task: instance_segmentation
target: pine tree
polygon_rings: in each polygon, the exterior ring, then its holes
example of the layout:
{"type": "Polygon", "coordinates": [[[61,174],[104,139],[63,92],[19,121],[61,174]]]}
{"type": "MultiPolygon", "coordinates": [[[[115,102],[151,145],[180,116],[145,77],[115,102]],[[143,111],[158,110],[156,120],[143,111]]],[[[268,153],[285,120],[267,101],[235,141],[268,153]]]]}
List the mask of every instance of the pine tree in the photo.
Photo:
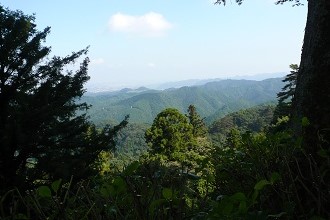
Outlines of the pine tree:
{"type": "Polygon", "coordinates": [[[278,105],[277,105],[275,110],[273,119],[273,123],[276,123],[277,119],[286,116],[291,116],[292,114],[292,102],[294,98],[296,85],[297,81],[298,72],[299,68],[297,64],[291,64],[290,67],[291,69],[290,74],[288,74],[282,81],[287,84],[285,84],[281,91],[277,95],[278,101],[278,105]]]}
{"type": "Polygon", "coordinates": [[[290,66],[290,70],[291,68],[290,74],[287,75],[283,81],[285,83],[286,83],[284,87],[283,86],[282,91],[277,94],[277,97],[280,103],[287,102],[285,101],[291,102],[294,97],[296,85],[297,83],[297,79],[299,67],[297,64],[291,64],[290,66]]]}
{"type": "Polygon", "coordinates": [[[19,11],[11,11],[0,6],[0,137],[0,188],[5,189],[13,185],[27,187],[27,183],[32,183],[35,179],[42,180],[60,178],[67,178],[73,175],[78,179],[84,177],[93,171],[93,164],[100,151],[114,146],[113,136],[126,122],[122,123],[114,128],[106,127],[101,131],[97,130],[94,125],[89,122],[83,113],[89,106],[85,103],[77,102],[84,92],[83,86],[88,80],[87,70],[89,61],[88,57],[84,58],[78,69],[69,69],[69,65],[86,55],[87,49],[81,50],[63,58],[56,56],[49,58],[50,48],[42,45],[50,31],[49,26],[42,31],[38,31],[34,22],[36,17],[26,15],[19,11]]]}
{"type": "Polygon", "coordinates": [[[188,117],[189,121],[189,122],[193,127],[193,133],[194,137],[205,137],[207,133],[207,128],[204,121],[197,112],[196,109],[197,108],[193,105],[190,105],[188,108],[188,113],[186,116],[188,117]]]}

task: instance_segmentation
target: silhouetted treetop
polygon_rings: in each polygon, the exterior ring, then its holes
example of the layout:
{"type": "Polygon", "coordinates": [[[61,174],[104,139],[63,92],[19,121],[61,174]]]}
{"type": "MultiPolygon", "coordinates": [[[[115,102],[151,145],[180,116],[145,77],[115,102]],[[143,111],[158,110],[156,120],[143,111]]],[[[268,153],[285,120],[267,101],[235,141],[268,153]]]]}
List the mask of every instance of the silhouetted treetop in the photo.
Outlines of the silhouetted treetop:
{"type": "MultiPolygon", "coordinates": [[[[303,5],[300,0],[279,0],[274,3],[276,4],[282,4],[286,2],[294,2],[293,6],[296,6],[303,5]]],[[[223,4],[225,5],[227,1],[225,0],[218,0],[214,3],[217,4],[223,4]]],[[[242,4],[244,0],[236,0],[236,3],[240,5],[242,4]]]]}

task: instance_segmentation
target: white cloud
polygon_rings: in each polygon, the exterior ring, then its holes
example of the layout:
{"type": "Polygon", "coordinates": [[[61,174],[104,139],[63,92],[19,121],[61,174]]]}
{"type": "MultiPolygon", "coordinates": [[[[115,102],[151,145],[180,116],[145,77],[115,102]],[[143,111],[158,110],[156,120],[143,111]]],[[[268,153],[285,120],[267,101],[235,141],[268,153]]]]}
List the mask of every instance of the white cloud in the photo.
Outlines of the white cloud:
{"type": "Polygon", "coordinates": [[[148,67],[153,68],[157,65],[156,64],[151,62],[150,61],[147,65],[148,67]]]}
{"type": "Polygon", "coordinates": [[[92,59],[90,64],[93,65],[99,65],[104,63],[105,62],[103,58],[98,58],[96,59],[92,59]]]}
{"type": "Polygon", "coordinates": [[[112,16],[109,21],[109,26],[110,30],[115,31],[121,32],[132,33],[145,36],[161,36],[165,34],[165,32],[172,28],[173,25],[165,19],[163,15],[158,13],[153,12],[149,12],[141,16],[136,16],[128,15],[120,13],[117,13],[112,16]]]}

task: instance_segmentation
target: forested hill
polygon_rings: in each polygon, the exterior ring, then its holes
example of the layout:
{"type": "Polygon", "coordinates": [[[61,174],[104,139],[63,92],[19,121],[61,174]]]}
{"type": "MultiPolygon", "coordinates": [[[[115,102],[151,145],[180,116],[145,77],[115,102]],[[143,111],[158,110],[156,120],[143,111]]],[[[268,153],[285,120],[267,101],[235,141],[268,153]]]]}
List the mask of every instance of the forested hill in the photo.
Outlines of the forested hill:
{"type": "Polygon", "coordinates": [[[244,109],[228,114],[224,117],[220,118],[216,120],[210,125],[208,130],[209,134],[215,144],[223,143],[226,140],[229,133],[234,129],[238,132],[243,133],[247,131],[256,132],[261,132],[268,128],[271,124],[274,115],[275,105],[259,105],[248,109],[244,109]]]}
{"type": "Polygon", "coordinates": [[[124,89],[120,91],[96,94],[87,94],[81,99],[93,106],[87,111],[93,122],[97,124],[112,123],[121,121],[125,115],[130,115],[130,122],[139,123],[151,123],[157,114],[166,108],[171,107],[176,108],[185,113],[189,105],[192,104],[196,107],[201,116],[206,118],[206,122],[212,122],[213,120],[223,116],[228,113],[242,109],[251,107],[262,103],[271,102],[276,100],[276,94],[280,91],[283,86],[282,78],[273,78],[261,81],[245,80],[226,80],[211,82],[201,86],[183,87],[178,89],[156,90],[150,90],[146,88],[140,88],[136,90],[128,89],[124,89]]]}

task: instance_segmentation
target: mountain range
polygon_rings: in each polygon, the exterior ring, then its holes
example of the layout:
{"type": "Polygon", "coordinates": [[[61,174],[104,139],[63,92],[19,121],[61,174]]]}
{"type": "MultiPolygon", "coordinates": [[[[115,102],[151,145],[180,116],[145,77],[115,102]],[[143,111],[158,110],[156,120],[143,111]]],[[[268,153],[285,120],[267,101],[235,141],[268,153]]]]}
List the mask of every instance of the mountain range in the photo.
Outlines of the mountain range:
{"type": "Polygon", "coordinates": [[[94,93],[88,93],[82,97],[81,101],[87,102],[93,106],[87,111],[90,118],[95,124],[100,125],[107,123],[111,124],[120,122],[126,115],[130,115],[130,123],[142,123],[151,124],[156,115],[164,109],[171,107],[179,109],[183,113],[185,113],[189,105],[193,104],[196,108],[199,114],[209,123],[229,113],[254,106],[259,104],[272,102],[276,102],[276,94],[280,91],[283,86],[282,78],[271,78],[262,81],[250,80],[228,80],[212,81],[201,85],[191,86],[186,86],[179,88],[172,88],[161,90],[149,89],[145,87],[141,87],[137,89],[130,89],[128,88],[117,91],[94,93]]]}
{"type": "MultiPolygon", "coordinates": [[[[239,80],[255,80],[259,81],[271,78],[278,78],[286,76],[287,73],[283,72],[275,72],[273,73],[262,73],[245,75],[241,75],[229,76],[220,78],[198,79],[193,79],[174,81],[156,83],[145,85],[147,87],[151,89],[162,90],[173,88],[180,88],[186,86],[196,86],[203,85],[209,82],[219,81],[224,80],[230,79],[239,80]]],[[[105,92],[110,91],[117,91],[121,89],[126,87],[133,88],[137,88],[142,86],[132,85],[128,86],[118,85],[114,85],[106,81],[98,82],[89,81],[86,86],[88,92],[93,93],[105,92]]]]}

